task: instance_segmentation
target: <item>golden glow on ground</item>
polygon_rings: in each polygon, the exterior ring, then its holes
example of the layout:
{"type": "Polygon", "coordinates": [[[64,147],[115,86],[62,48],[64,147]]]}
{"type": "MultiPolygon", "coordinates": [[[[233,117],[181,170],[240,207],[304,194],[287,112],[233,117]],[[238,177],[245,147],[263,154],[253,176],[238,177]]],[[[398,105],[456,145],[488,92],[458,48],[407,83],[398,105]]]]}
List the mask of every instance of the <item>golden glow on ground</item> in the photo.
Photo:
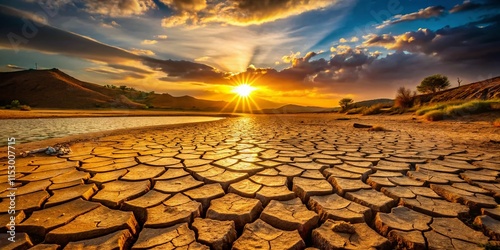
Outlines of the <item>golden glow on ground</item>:
{"type": "Polygon", "coordinates": [[[255,88],[247,84],[241,84],[237,86],[232,91],[241,97],[248,97],[255,89],[255,88]]]}

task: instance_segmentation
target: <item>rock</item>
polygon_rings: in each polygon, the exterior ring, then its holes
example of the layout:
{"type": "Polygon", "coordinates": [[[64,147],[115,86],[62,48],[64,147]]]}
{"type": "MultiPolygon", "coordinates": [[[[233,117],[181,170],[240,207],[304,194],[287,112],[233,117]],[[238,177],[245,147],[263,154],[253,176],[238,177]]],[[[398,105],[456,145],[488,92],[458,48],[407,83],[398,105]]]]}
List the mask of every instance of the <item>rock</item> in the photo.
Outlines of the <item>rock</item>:
{"type": "Polygon", "coordinates": [[[173,194],[185,191],[199,187],[203,185],[204,183],[200,181],[195,180],[191,175],[169,180],[162,180],[156,181],[154,188],[156,190],[161,192],[173,194]]]}
{"type": "Polygon", "coordinates": [[[64,249],[66,250],[77,249],[106,249],[115,250],[126,249],[129,245],[132,240],[133,235],[131,234],[129,230],[124,229],[117,232],[113,233],[103,236],[91,239],[68,243],[64,249]]]}
{"type": "Polygon", "coordinates": [[[288,231],[297,230],[304,240],[312,229],[316,227],[319,220],[319,216],[315,212],[308,210],[306,206],[301,201],[298,197],[288,201],[271,201],[261,213],[260,218],[262,220],[276,228],[288,231]]]}
{"type": "Polygon", "coordinates": [[[255,183],[249,180],[246,179],[232,184],[229,187],[228,192],[237,194],[241,196],[250,198],[254,198],[256,193],[257,192],[261,189],[262,185],[260,184],[255,183]]]}
{"type": "Polygon", "coordinates": [[[196,218],[194,221],[192,226],[198,236],[198,241],[201,243],[211,247],[211,249],[218,250],[229,250],[237,237],[237,233],[235,227],[234,221],[221,221],[217,220],[196,218]]]}
{"type": "Polygon", "coordinates": [[[353,126],[355,128],[373,128],[373,127],[372,125],[368,125],[364,124],[354,123],[353,126]]]}
{"type": "Polygon", "coordinates": [[[371,209],[362,205],[356,203],[343,198],[335,193],[330,195],[322,196],[312,196],[309,201],[308,206],[319,214],[321,221],[325,221],[328,219],[345,221],[353,223],[358,223],[370,221],[372,216],[371,209]]]}
{"type": "Polygon", "coordinates": [[[293,177],[293,186],[292,190],[306,204],[310,196],[323,195],[331,194],[333,191],[332,185],[325,180],[317,180],[309,179],[298,177],[293,177]]]}
{"type": "Polygon", "coordinates": [[[100,191],[96,195],[92,197],[92,201],[96,201],[101,203],[109,207],[113,208],[117,208],[125,201],[133,199],[140,196],[148,191],[150,187],[150,183],[148,180],[137,182],[131,182],[118,180],[113,182],[105,183],[100,191]]]}
{"type": "Polygon", "coordinates": [[[167,249],[200,249],[209,250],[210,248],[206,246],[200,244],[195,241],[195,233],[189,229],[187,223],[182,223],[166,228],[160,228],[156,229],[152,228],[144,228],[139,235],[137,240],[133,246],[132,249],[167,249]]]}
{"type": "Polygon", "coordinates": [[[259,219],[254,222],[246,225],[242,235],[234,243],[232,249],[235,250],[251,250],[258,249],[281,250],[299,250],[305,248],[305,244],[297,231],[283,231],[275,228],[259,219]]]}
{"type": "Polygon", "coordinates": [[[321,227],[313,230],[312,237],[313,245],[320,249],[379,249],[383,250],[387,249],[391,249],[391,244],[387,239],[379,235],[364,223],[351,224],[344,222],[335,221],[331,220],[327,220],[321,227]]]}
{"type": "Polygon", "coordinates": [[[125,229],[129,230],[132,235],[135,235],[139,226],[132,212],[124,212],[110,209],[103,206],[97,208],[77,217],[72,221],[65,225],[57,228],[51,231],[46,235],[45,240],[48,243],[55,243],[63,245],[72,242],[100,237],[114,232],[125,229]]]}
{"type": "Polygon", "coordinates": [[[165,194],[154,190],[150,190],[145,194],[135,199],[124,202],[121,207],[122,210],[133,211],[135,216],[141,224],[146,221],[147,213],[147,209],[158,205],[169,198],[170,198],[171,194],[165,194]]]}
{"type": "Polygon", "coordinates": [[[33,214],[26,220],[16,226],[16,229],[21,232],[28,232],[37,236],[44,237],[50,231],[56,228],[64,225],[68,223],[78,216],[86,213],[101,206],[99,203],[85,201],[81,199],[77,199],[60,205],[33,212],[33,214]]]}
{"type": "Polygon", "coordinates": [[[242,197],[232,193],[230,193],[220,198],[212,200],[206,216],[207,218],[219,220],[231,220],[235,222],[235,225],[238,230],[243,228],[246,224],[251,222],[258,218],[259,214],[262,210],[262,204],[259,200],[255,199],[242,197]]]}
{"type": "Polygon", "coordinates": [[[378,213],[375,217],[375,227],[378,232],[386,237],[391,230],[408,231],[416,230],[419,231],[427,231],[429,228],[428,224],[430,224],[432,220],[432,217],[416,212],[408,208],[404,207],[396,207],[391,209],[391,213],[378,213]]]}
{"type": "Polygon", "coordinates": [[[263,206],[267,206],[267,205],[271,200],[275,200],[284,201],[292,199],[296,197],[295,193],[289,190],[286,186],[276,187],[266,187],[264,186],[257,192],[255,198],[259,199],[263,205],[263,206]]]}
{"type": "Polygon", "coordinates": [[[392,199],[386,196],[380,192],[371,189],[369,190],[361,190],[354,192],[348,192],[345,194],[345,198],[356,202],[360,204],[368,207],[372,209],[377,212],[389,212],[392,207],[396,205],[396,202],[392,199]]]}
{"type": "Polygon", "coordinates": [[[484,233],[492,239],[498,241],[500,240],[500,223],[499,221],[492,218],[487,215],[483,215],[481,216],[477,216],[474,221],[474,225],[482,229],[484,233]]]}
{"type": "Polygon", "coordinates": [[[191,223],[193,219],[200,216],[202,212],[202,207],[201,203],[192,200],[188,197],[182,194],[176,194],[171,198],[161,204],[147,209],[147,218],[144,227],[156,228],[163,227],[168,227],[173,226],[180,223],[191,223]]]}
{"type": "Polygon", "coordinates": [[[203,209],[205,212],[208,208],[210,204],[211,200],[222,197],[225,195],[224,191],[221,186],[220,184],[208,184],[185,192],[183,193],[192,199],[197,201],[201,203],[203,207],[203,209]]]}

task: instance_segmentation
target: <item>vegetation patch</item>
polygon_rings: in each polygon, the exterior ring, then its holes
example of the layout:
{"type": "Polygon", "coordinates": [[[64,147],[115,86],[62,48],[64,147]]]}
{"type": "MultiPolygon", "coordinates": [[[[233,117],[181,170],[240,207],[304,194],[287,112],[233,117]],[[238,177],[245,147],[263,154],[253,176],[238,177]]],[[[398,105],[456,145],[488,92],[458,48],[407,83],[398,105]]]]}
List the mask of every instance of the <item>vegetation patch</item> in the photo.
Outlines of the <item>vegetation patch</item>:
{"type": "Polygon", "coordinates": [[[494,99],[490,100],[476,100],[465,102],[455,102],[439,103],[434,105],[423,107],[417,110],[415,114],[419,116],[426,115],[431,112],[436,111],[441,111],[444,116],[448,116],[452,117],[469,115],[482,113],[493,110],[500,104],[500,99],[494,99]]]}
{"type": "Polygon", "coordinates": [[[423,116],[425,120],[430,121],[436,121],[443,120],[445,115],[445,112],[441,110],[433,110],[428,112],[423,116]]]}
{"type": "Polygon", "coordinates": [[[371,115],[378,114],[382,113],[382,108],[384,108],[384,105],[382,104],[376,104],[362,110],[361,113],[364,115],[371,115]]]}
{"type": "Polygon", "coordinates": [[[356,114],[360,114],[367,108],[365,107],[357,107],[359,108],[354,108],[350,109],[345,113],[348,115],[356,114]]]}

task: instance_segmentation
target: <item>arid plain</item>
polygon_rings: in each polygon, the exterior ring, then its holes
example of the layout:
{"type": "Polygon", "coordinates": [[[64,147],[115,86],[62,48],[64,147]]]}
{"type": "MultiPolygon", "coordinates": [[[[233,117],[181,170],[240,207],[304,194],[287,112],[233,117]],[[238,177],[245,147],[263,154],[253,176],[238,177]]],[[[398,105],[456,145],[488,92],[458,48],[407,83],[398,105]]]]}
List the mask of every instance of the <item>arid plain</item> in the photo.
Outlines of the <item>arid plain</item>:
{"type": "MultiPolygon", "coordinates": [[[[71,154],[58,157],[41,155],[17,159],[16,224],[16,243],[9,243],[4,236],[0,245],[10,249],[26,249],[34,245],[38,249],[70,249],[97,246],[113,249],[300,249],[308,247],[322,249],[393,249],[479,249],[495,246],[500,234],[497,220],[500,219],[498,174],[500,170],[499,129],[486,122],[476,121],[472,118],[463,121],[423,122],[408,115],[371,117],[355,116],[343,121],[344,116],[336,114],[309,114],[305,115],[247,115],[213,122],[111,132],[73,138],[71,154]],[[386,131],[353,128],[353,123],[381,125],[386,131]]],[[[9,201],[3,191],[0,211],[8,211],[9,201]]],[[[0,214],[1,223],[8,224],[10,215],[0,214]]],[[[2,178],[2,189],[7,188],[6,178],[2,178]]],[[[62,139],[54,139],[45,144],[66,141],[62,139]]],[[[5,160],[2,169],[8,169],[5,160]]]]}

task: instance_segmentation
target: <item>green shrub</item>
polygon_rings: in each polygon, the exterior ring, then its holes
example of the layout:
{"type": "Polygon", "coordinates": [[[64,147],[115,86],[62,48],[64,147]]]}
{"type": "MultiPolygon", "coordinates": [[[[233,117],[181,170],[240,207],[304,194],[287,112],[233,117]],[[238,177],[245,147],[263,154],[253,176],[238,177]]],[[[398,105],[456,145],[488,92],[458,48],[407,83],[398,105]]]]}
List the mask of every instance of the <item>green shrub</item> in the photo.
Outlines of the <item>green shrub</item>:
{"type": "Polygon", "coordinates": [[[472,101],[470,102],[464,103],[460,105],[458,105],[448,106],[445,110],[445,111],[448,115],[455,116],[459,116],[471,114],[475,114],[485,112],[490,110],[491,108],[491,103],[487,101],[472,101]]]}
{"type": "Polygon", "coordinates": [[[13,107],[10,105],[6,105],[5,104],[4,109],[10,109],[13,107]]]}
{"type": "Polygon", "coordinates": [[[13,100],[10,105],[11,107],[15,109],[18,108],[19,108],[20,104],[20,101],[18,100],[13,100]]]}
{"type": "Polygon", "coordinates": [[[433,110],[428,112],[423,116],[425,120],[430,121],[436,121],[443,120],[445,115],[445,112],[442,110],[433,110]]]}
{"type": "Polygon", "coordinates": [[[22,105],[19,107],[21,111],[31,111],[31,107],[27,105],[22,105]]]}
{"type": "Polygon", "coordinates": [[[385,106],[382,104],[376,104],[362,110],[361,113],[364,115],[370,115],[379,114],[381,113],[381,109],[385,106]]]}
{"type": "Polygon", "coordinates": [[[438,110],[442,110],[446,108],[448,106],[445,104],[437,104],[430,106],[426,106],[419,109],[414,113],[419,116],[424,115],[429,112],[431,111],[438,110]]]}

